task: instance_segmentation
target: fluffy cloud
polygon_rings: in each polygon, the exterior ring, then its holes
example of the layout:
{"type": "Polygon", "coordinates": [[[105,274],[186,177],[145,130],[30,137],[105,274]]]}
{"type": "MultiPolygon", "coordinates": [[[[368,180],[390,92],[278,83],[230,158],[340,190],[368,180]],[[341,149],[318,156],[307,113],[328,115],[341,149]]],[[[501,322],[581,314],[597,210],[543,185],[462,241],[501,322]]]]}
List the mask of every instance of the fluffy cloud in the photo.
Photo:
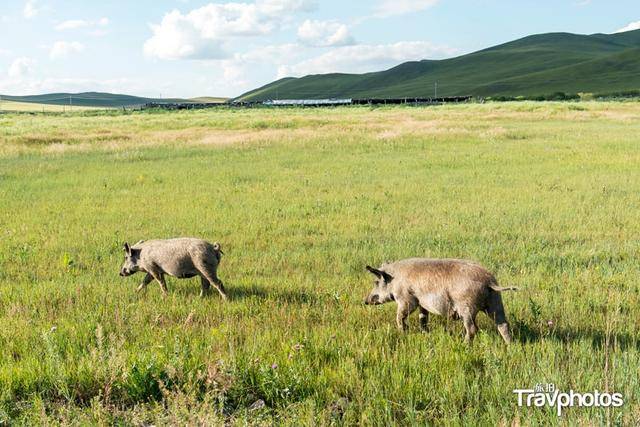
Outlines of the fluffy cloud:
{"type": "Polygon", "coordinates": [[[458,51],[449,47],[436,45],[428,42],[416,41],[405,41],[392,44],[374,45],[361,45],[338,47],[316,57],[299,62],[293,65],[281,65],[278,73],[279,77],[338,72],[353,73],[358,73],[381,70],[410,60],[419,60],[429,58],[441,58],[456,55],[458,51]]]}
{"type": "Polygon", "coordinates": [[[381,0],[375,8],[375,16],[380,17],[386,17],[396,15],[401,15],[425,10],[436,4],[440,0],[381,0]]]}
{"type": "Polygon", "coordinates": [[[26,77],[33,73],[33,69],[36,62],[32,59],[27,57],[21,57],[14,60],[10,66],[8,70],[8,77],[16,79],[21,79],[26,77]]]}
{"type": "Polygon", "coordinates": [[[61,59],[67,57],[71,54],[76,53],[80,53],[84,50],[85,46],[80,42],[76,42],[56,41],[51,48],[49,55],[51,59],[61,59]]]}
{"type": "Polygon", "coordinates": [[[302,55],[304,48],[297,44],[289,43],[291,44],[273,45],[265,46],[248,51],[248,52],[236,54],[229,58],[221,61],[219,65],[222,71],[222,75],[219,80],[219,84],[227,87],[231,87],[238,91],[245,91],[255,87],[255,81],[260,79],[260,76],[263,72],[268,75],[275,70],[279,62],[284,58],[296,60],[302,55]]]}
{"type": "Polygon", "coordinates": [[[89,22],[84,20],[67,20],[55,26],[55,29],[59,31],[66,30],[83,28],[89,26],[89,22]]]}
{"type": "Polygon", "coordinates": [[[219,59],[227,57],[224,44],[231,38],[263,35],[271,33],[289,18],[292,13],[310,10],[315,5],[308,0],[258,0],[254,3],[211,3],[184,14],[177,10],[166,13],[159,25],[151,25],[153,36],[145,42],[144,49],[145,55],[162,59],[219,59]]]}
{"type": "Polygon", "coordinates": [[[105,17],[96,21],[80,20],[70,20],[64,21],[55,26],[55,29],[59,31],[70,30],[92,27],[106,27],[109,23],[109,19],[105,17]]]}
{"type": "Polygon", "coordinates": [[[237,62],[241,62],[247,64],[266,63],[275,64],[281,61],[282,58],[294,58],[303,53],[300,45],[293,43],[288,43],[286,44],[262,46],[258,48],[234,55],[233,60],[237,62]]]}
{"type": "Polygon", "coordinates": [[[332,46],[342,46],[354,44],[355,40],[351,35],[347,26],[338,22],[332,21],[305,20],[299,27],[297,32],[298,38],[304,45],[325,47],[332,46]]]}
{"type": "Polygon", "coordinates": [[[40,11],[36,4],[36,0],[27,0],[25,3],[23,10],[23,16],[28,19],[30,19],[36,16],[40,11]]]}
{"type": "Polygon", "coordinates": [[[636,21],[630,23],[624,27],[619,29],[620,30],[615,31],[615,33],[619,33],[624,32],[636,30],[640,29],[640,21],[636,21]]]}

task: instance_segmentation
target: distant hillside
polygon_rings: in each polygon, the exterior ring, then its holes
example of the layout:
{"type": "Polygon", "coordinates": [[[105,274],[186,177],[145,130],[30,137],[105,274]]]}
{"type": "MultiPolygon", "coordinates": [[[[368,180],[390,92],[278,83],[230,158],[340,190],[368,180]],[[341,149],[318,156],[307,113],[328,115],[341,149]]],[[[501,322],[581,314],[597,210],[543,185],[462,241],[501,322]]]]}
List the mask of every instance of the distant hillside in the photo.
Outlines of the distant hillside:
{"type": "Polygon", "coordinates": [[[586,92],[609,92],[640,89],[640,30],[622,33],[585,35],[565,33],[554,33],[534,35],[462,56],[443,60],[426,60],[403,63],[388,70],[363,74],[333,74],[311,75],[299,78],[287,78],[279,80],[241,95],[237,100],[250,101],[270,99],[348,97],[357,98],[380,97],[426,97],[434,95],[434,83],[437,82],[439,96],[471,95],[482,96],[526,96],[546,94],[562,91],[567,93],[586,92]]]}
{"type": "Polygon", "coordinates": [[[197,102],[201,103],[218,102],[224,102],[225,98],[215,98],[211,97],[195,98],[193,100],[173,98],[149,98],[120,94],[116,94],[96,92],[85,92],[83,93],[54,93],[38,95],[20,96],[16,96],[0,95],[2,100],[6,100],[19,102],[55,105],[67,105],[93,107],[118,108],[124,106],[132,106],[141,105],[150,102],[158,103],[169,102],[197,102]]]}

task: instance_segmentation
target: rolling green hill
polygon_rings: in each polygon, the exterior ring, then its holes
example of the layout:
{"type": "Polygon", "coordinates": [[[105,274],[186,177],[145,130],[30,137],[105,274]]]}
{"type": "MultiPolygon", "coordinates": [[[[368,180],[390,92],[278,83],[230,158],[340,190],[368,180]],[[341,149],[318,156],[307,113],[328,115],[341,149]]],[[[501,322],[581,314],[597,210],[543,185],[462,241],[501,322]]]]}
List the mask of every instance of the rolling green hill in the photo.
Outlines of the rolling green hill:
{"type": "Polygon", "coordinates": [[[407,62],[385,71],[362,74],[328,74],[282,79],[241,95],[238,100],[251,101],[280,98],[317,98],[340,97],[367,98],[372,97],[428,97],[434,94],[434,82],[438,83],[438,96],[470,95],[485,96],[505,95],[510,96],[528,96],[546,94],[560,91],[569,93],[586,92],[607,92],[640,89],[640,30],[616,34],[581,35],[566,33],[550,33],[531,36],[472,53],[444,60],[427,60],[407,62]]]}
{"type": "Polygon", "coordinates": [[[90,107],[101,107],[110,108],[141,105],[150,102],[160,103],[175,102],[183,103],[188,102],[208,103],[213,102],[224,102],[225,98],[214,98],[208,97],[189,99],[167,98],[153,98],[139,97],[130,95],[93,92],[85,92],[83,93],[54,93],[38,95],[20,96],[16,96],[0,95],[2,100],[29,103],[56,105],[68,105],[90,107]]]}

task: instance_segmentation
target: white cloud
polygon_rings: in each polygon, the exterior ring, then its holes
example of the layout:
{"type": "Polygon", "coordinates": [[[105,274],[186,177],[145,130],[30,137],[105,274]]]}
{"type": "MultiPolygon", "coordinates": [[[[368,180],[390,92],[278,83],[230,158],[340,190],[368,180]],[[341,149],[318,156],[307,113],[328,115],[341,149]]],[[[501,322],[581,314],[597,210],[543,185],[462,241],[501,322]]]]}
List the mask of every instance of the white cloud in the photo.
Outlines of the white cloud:
{"type": "Polygon", "coordinates": [[[640,29],[640,21],[636,21],[630,23],[624,27],[617,30],[615,33],[619,33],[624,32],[636,30],[640,29]]]}
{"type": "Polygon", "coordinates": [[[361,45],[338,47],[316,57],[302,61],[292,65],[280,65],[278,77],[340,72],[349,73],[358,73],[382,70],[406,61],[448,57],[460,53],[455,49],[445,46],[435,45],[429,42],[415,41],[403,41],[392,44],[376,45],[361,45]]]}
{"type": "Polygon", "coordinates": [[[401,15],[425,10],[435,5],[440,0],[380,0],[380,1],[375,8],[375,17],[385,17],[397,15],[401,15]]]}
{"type": "Polygon", "coordinates": [[[200,18],[201,12],[197,9],[186,16],[175,10],[164,16],[160,24],[152,26],[153,36],[144,43],[144,53],[148,56],[166,60],[177,59],[218,59],[227,56],[223,47],[223,41],[213,37],[207,33],[208,26],[200,18]]]}
{"type": "Polygon", "coordinates": [[[262,12],[273,17],[291,14],[297,12],[309,12],[314,10],[317,6],[316,1],[312,0],[257,0],[256,5],[262,12]]]}
{"type": "Polygon", "coordinates": [[[308,0],[258,0],[254,3],[211,3],[184,14],[177,10],[166,13],[159,25],[151,25],[153,36],[144,43],[144,51],[147,56],[163,59],[220,59],[228,56],[225,49],[226,41],[233,38],[264,35],[272,33],[282,24],[288,20],[293,13],[310,10],[314,4],[308,0]]]}
{"type": "MultiPolygon", "coordinates": [[[[263,46],[243,53],[234,54],[233,57],[220,61],[220,66],[223,74],[217,83],[223,87],[232,87],[238,91],[245,91],[254,88],[256,83],[252,83],[263,71],[268,75],[273,72],[282,58],[286,58],[290,60],[299,58],[305,48],[297,44],[289,44],[263,46]]],[[[275,73],[270,75],[275,77],[275,73]]]]}
{"type": "Polygon", "coordinates": [[[351,45],[355,43],[354,39],[351,35],[347,26],[335,21],[328,21],[306,20],[299,26],[297,33],[298,39],[305,45],[322,47],[351,45]]]}
{"type": "Polygon", "coordinates": [[[74,53],[81,53],[85,47],[82,43],[74,41],[72,42],[60,41],[56,41],[53,45],[50,50],[49,57],[54,60],[65,58],[74,53]]]}
{"type": "Polygon", "coordinates": [[[25,3],[23,10],[23,16],[28,19],[30,19],[36,16],[40,11],[41,10],[37,7],[37,3],[36,0],[27,0],[25,3]]]}
{"type": "Polygon", "coordinates": [[[67,20],[55,26],[55,29],[59,31],[66,30],[83,28],[89,26],[89,22],[84,20],[67,20]]]}
{"type": "Polygon", "coordinates": [[[222,67],[223,73],[223,82],[227,85],[234,87],[244,87],[249,84],[246,67],[234,61],[223,61],[222,67]]]}
{"type": "Polygon", "coordinates": [[[8,77],[16,79],[21,79],[26,77],[33,73],[35,62],[33,59],[26,57],[21,57],[14,60],[10,66],[8,70],[8,77]]]}
{"type": "Polygon", "coordinates": [[[101,37],[106,35],[110,32],[109,31],[101,29],[97,29],[90,32],[88,33],[92,36],[97,37],[101,37]]]}
{"type": "Polygon", "coordinates": [[[70,30],[92,27],[106,27],[109,23],[109,18],[103,17],[96,21],[85,20],[77,19],[64,21],[55,26],[55,29],[59,31],[70,30]]]}

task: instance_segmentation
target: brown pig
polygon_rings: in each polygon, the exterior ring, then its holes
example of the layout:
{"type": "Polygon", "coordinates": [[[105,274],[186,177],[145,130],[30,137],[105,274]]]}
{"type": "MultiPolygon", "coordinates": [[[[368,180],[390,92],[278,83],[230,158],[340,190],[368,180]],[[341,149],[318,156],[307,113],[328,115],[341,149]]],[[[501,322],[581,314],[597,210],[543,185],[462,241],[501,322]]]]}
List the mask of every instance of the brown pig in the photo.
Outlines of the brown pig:
{"type": "Polygon", "coordinates": [[[468,260],[412,258],[381,265],[378,269],[368,266],[367,270],[375,276],[374,288],[365,300],[366,304],[375,305],[393,301],[397,302],[397,325],[399,329],[406,330],[406,319],[416,308],[420,309],[420,327],[426,330],[429,313],[445,316],[452,319],[462,319],[466,331],[465,342],[471,342],[477,331],[475,319],[478,312],[482,311],[495,321],[499,332],[506,343],[511,343],[511,336],[505,314],[501,296],[501,291],[517,289],[499,287],[495,278],[489,271],[479,264],[468,260]]]}

